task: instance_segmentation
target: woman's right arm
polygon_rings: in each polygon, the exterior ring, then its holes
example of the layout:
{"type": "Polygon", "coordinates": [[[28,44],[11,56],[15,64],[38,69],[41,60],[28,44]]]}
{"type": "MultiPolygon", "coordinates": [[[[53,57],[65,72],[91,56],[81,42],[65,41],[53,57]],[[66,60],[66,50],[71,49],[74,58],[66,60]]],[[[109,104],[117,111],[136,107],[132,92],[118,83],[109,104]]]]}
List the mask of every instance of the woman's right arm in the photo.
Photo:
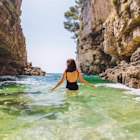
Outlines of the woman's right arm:
{"type": "Polygon", "coordinates": [[[53,91],[54,90],[62,84],[66,78],[66,71],[65,71],[62,76],[61,80],[57,83],[55,87],[50,89],[51,90],[53,91]]]}
{"type": "Polygon", "coordinates": [[[96,86],[87,82],[88,81],[84,80],[80,72],[78,70],[78,77],[81,82],[86,85],[92,87],[96,88],[96,86]]]}

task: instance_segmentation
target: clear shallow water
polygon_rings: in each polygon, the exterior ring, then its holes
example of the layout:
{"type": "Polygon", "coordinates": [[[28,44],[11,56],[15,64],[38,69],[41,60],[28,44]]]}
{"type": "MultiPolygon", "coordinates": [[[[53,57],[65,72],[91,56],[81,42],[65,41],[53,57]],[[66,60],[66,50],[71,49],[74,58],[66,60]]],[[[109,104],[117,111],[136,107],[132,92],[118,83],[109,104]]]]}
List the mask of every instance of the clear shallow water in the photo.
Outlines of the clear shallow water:
{"type": "MultiPolygon", "coordinates": [[[[65,84],[56,90],[51,92],[47,89],[54,86],[59,79],[61,75],[59,74],[49,74],[45,77],[16,77],[17,81],[12,81],[0,82],[0,140],[140,140],[140,90],[136,90],[127,88],[119,84],[115,84],[103,81],[97,77],[86,76],[85,78],[90,82],[97,85],[96,89],[91,88],[79,83],[80,90],[76,92],[70,92],[65,90],[65,84]]],[[[15,77],[11,78],[15,79],[15,77]]]]}

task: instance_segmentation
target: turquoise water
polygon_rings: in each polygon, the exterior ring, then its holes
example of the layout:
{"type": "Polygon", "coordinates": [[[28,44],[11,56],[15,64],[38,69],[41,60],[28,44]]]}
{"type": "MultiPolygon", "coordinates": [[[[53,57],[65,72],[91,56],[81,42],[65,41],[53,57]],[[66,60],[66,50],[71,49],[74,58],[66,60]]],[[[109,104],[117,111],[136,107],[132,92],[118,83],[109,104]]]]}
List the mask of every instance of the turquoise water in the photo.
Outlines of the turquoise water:
{"type": "Polygon", "coordinates": [[[17,81],[12,81],[0,82],[0,140],[140,140],[140,91],[138,90],[130,89],[118,84],[110,83],[106,81],[103,81],[97,77],[89,76],[83,77],[88,81],[95,84],[98,88],[93,88],[87,87],[80,83],[79,82],[80,90],[76,92],[65,91],[65,84],[56,90],[51,93],[48,89],[54,86],[61,76],[60,74],[49,74],[45,77],[11,77],[17,81]]]}

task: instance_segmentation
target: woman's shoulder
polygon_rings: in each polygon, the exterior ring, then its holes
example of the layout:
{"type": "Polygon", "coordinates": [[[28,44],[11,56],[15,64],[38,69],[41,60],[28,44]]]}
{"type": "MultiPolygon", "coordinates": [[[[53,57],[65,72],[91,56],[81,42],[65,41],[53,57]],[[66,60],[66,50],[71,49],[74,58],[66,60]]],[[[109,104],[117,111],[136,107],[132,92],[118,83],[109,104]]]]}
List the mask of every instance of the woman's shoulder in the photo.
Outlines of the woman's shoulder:
{"type": "Polygon", "coordinates": [[[80,72],[77,68],[75,71],[71,72],[67,71],[67,69],[63,72],[66,73],[73,73],[77,72],[80,73],[80,72]]]}
{"type": "Polygon", "coordinates": [[[79,73],[79,70],[77,68],[74,72],[73,70],[74,73],[77,72],[79,73]]]}
{"type": "Polygon", "coordinates": [[[66,73],[77,73],[78,72],[79,74],[79,71],[77,70],[71,72],[66,70],[66,71],[63,72],[66,73]]]}
{"type": "Polygon", "coordinates": [[[81,72],[77,69],[75,70],[79,73],[81,72]]]}
{"type": "Polygon", "coordinates": [[[79,70],[77,68],[78,75],[83,75],[83,73],[79,70]]]}

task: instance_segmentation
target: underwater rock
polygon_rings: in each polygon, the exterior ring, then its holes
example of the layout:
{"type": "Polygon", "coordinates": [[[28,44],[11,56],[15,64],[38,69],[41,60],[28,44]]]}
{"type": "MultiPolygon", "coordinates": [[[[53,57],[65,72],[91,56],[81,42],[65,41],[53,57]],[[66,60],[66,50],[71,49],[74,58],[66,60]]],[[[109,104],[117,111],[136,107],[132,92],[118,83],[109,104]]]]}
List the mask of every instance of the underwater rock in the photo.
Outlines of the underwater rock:
{"type": "Polygon", "coordinates": [[[17,79],[17,77],[9,76],[1,76],[0,78],[0,82],[9,81],[16,81],[17,79]]]}

